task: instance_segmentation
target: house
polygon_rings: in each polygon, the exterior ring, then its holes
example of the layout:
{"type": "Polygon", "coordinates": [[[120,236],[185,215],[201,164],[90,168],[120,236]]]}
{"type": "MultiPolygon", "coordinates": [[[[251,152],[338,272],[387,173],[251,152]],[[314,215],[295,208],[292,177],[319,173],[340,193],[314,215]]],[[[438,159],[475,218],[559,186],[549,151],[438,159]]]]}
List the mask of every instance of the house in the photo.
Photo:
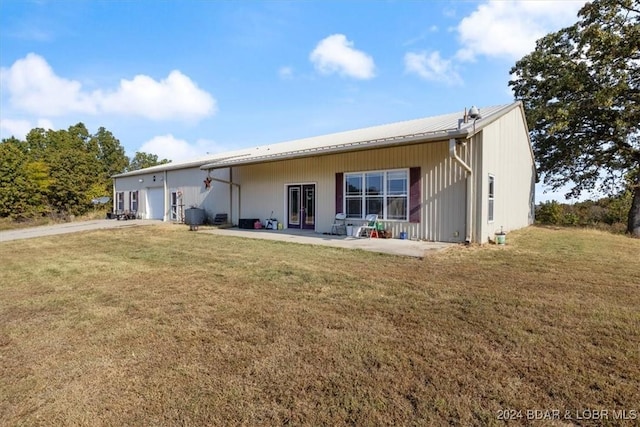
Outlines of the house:
{"type": "Polygon", "coordinates": [[[535,166],[522,103],[470,109],[449,114],[383,125],[212,155],[186,162],[172,163],[120,174],[113,177],[114,198],[117,210],[135,210],[142,218],[181,221],[187,207],[203,208],[210,219],[217,213],[226,213],[235,225],[248,222],[240,220],[276,218],[285,227],[330,232],[336,213],[344,212],[354,225],[361,222],[368,213],[376,213],[384,227],[395,237],[406,231],[409,238],[448,242],[486,242],[502,229],[510,231],[532,224],[534,217],[535,166]]]}

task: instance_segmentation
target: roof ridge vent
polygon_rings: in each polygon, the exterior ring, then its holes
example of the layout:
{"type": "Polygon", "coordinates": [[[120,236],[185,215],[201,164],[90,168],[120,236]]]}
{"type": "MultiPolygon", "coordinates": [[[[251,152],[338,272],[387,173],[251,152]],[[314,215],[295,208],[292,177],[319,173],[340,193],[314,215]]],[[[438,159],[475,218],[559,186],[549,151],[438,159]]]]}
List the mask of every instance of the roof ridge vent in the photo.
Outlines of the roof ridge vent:
{"type": "Polygon", "coordinates": [[[469,110],[468,117],[475,120],[482,118],[479,110],[476,106],[472,106],[469,110]]]}

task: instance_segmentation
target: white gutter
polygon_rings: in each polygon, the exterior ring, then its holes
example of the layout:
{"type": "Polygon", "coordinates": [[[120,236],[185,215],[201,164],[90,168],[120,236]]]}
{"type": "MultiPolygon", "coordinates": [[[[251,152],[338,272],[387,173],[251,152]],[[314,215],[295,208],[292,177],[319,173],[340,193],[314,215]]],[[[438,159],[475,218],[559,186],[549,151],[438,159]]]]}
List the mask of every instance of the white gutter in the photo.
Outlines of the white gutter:
{"type": "Polygon", "coordinates": [[[454,137],[449,140],[449,146],[450,156],[461,166],[467,171],[466,182],[466,233],[465,242],[468,244],[472,242],[473,231],[472,216],[472,195],[473,191],[472,170],[458,154],[456,149],[457,141],[454,137]]]}

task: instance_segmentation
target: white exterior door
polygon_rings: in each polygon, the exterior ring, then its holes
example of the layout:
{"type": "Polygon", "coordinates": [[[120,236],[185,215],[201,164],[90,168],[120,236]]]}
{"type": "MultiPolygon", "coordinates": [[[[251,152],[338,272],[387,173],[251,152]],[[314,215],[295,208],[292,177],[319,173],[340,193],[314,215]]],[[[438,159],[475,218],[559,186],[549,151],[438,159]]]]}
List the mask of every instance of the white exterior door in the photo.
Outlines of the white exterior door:
{"type": "Polygon", "coordinates": [[[164,193],[163,188],[159,187],[160,188],[151,188],[147,189],[146,205],[147,209],[147,219],[157,219],[164,220],[164,193]]]}

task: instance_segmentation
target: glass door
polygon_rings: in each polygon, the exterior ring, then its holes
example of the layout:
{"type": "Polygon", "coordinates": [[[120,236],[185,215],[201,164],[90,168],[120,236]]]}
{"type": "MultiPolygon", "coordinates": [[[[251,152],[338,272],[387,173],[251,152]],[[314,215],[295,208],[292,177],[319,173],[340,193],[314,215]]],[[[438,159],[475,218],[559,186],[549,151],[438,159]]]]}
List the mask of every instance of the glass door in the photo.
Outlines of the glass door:
{"type": "Polygon", "coordinates": [[[303,193],[303,223],[302,228],[309,229],[315,229],[315,185],[302,185],[303,193]]]}
{"type": "Polygon", "coordinates": [[[176,190],[172,190],[170,194],[170,220],[175,221],[182,223],[184,222],[184,211],[183,213],[182,195],[181,191],[176,190]]]}
{"type": "Polygon", "coordinates": [[[290,228],[315,229],[315,184],[306,184],[302,185],[291,185],[287,187],[288,197],[287,220],[289,229],[290,228]]]}
{"type": "Polygon", "coordinates": [[[300,206],[300,186],[288,186],[288,228],[300,228],[300,206]]]}

